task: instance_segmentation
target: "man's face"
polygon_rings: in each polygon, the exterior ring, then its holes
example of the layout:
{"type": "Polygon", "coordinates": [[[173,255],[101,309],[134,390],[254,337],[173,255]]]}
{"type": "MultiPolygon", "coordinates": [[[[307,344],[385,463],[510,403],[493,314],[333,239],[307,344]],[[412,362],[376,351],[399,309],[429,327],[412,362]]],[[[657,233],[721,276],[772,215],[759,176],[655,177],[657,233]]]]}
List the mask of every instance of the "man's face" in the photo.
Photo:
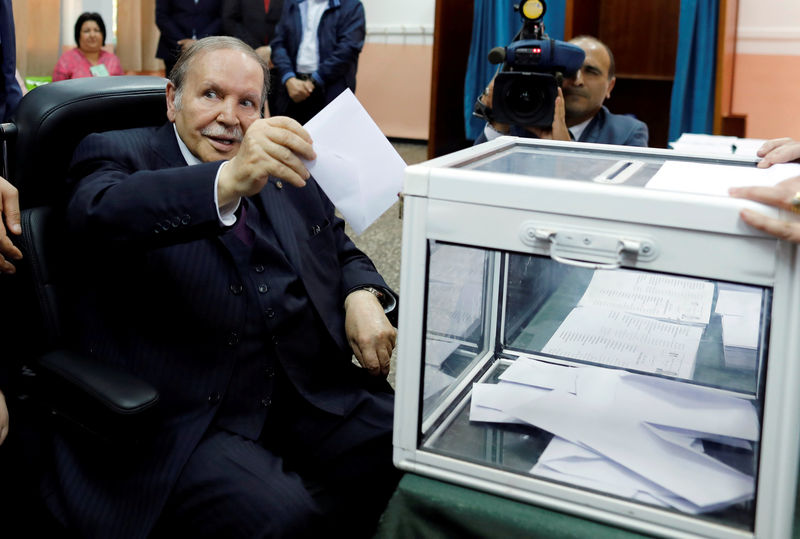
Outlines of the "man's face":
{"type": "Polygon", "coordinates": [[[576,125],[594,116],[602,106],[605,99],[609,98],[615,82],[615,78],[608,79],[610,59],[606,50],[602,45],[592,40],[582,39],[570,41],[581,48],[585,53],[585,59],[582,67],[573,78],[565,78],[562,87],[565,100],[565,112],[568,125],[576,125]]]}
{"type": "Polygon", "coordinates": [[[230,159],[238,152],[244,132],[260,115],[260,101],[263,84],[263,71],[255,60],[238,50],[223,49],[199,53],[191,62],[184,82],[180,102],[176,103],[175,87],[170,82],[167,87],[167,113],[169,120],[175,123],[179,135],[190,151],[204,162],[230,159]]]}

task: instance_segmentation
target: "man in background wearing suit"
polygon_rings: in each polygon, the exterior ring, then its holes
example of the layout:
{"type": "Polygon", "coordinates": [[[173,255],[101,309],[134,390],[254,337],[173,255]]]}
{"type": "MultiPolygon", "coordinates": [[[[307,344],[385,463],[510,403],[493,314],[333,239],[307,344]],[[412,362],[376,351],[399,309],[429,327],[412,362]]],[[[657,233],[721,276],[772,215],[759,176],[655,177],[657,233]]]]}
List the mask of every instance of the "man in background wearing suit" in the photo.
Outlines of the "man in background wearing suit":
{"type": "MultiPolygon", "coordinates": [[[[592,36],[579,36],[569,41],[585,51],[585,58],[582,68],[572,77],[565,77],[556,102],[554,120],[550,130],[531,126],[510,126],[488,121],[483,132],[476,140],[475,144],[491,140],[503,134],[536,138],[647,147],[648,141],[648,127],[642,122],[629,116],[613,114],[602,104],[610,97],[615,84],[615,65],[612,51],[603,43],[592,36]]],[[[479,99],[487,107],[491,107],[493,80],[479,99]]]]}
{"type": "Polygon", "coordinates": [[[283,0],[223,0],[222,7],[222,27],[224,35],[237,37],[252,47],[264,60],[269,61],[269,44],[275,34],[275,29],[280,19],[283,8],[283,0]]]}
{"type": "Polygon", "coordinates": [[[15,32],[12,4],[11,0],[1,0],[0,5],[0,55],[2,59],[2,81],[0,81],[0,120],[7,123],[22,97],[22,90],[16,76],[16,55],[15,32]]]}
{"type": "Polygon", "coordinates": [[[287,117],[261,118],[266,92],[266,65],[251,48],[233,37],[210,37],[193,44],[177,62],[167,86],[167,123],[162,126],[89,135],[76,149],[70,173],[72,192],[66,215],[71,235],[81,250],[76,323],[80,350],[121,366],[153,384],[160,392],[160,418],[154,436],[123,452],[60,433],[55,439],[56,467],[48,502],[55,515],[83,537],[240,537],[369,536],[399,477],[391,462],[393,395],[385,379],[397,334],[384,313],[393,311],[397,300],[371,262],[345,235],[343,223],[300,159],[315,159],[310,136],[297,122],[287,117]],[[362,367],[351,362],[353,352],[362,367]]]}
{"type": "Polygon", "coordinates": [[[155,57],[162,59],[165,64],[165,73],[168,78],[180,54],[197,40],[208,36],[219,35],[221,31],[221,0],[156,0],[155,9],[155,22],[160,32],[160,36],[155,57]]]}
{"type": "Polygon", "coordinates": [[[283,0],[223,0],[222,9],[222,34],[237,37],[252,47],[270,66],[270,89],[268,100],[270,111],[274,111],[276,91],[280,83],[277,73],[271,62],[271,49],[269,44],[274,36],[276,26],[281,16],[283,8],[283,0]]]}
{"type": "Polygon", "coordinates": [[[274,113],[289,116],[304,124],[347,88],[355,93],[358,58],[363,47],[366,31],[365,13],[362,3],[358,0],[285,0],[284,10],[272,41],[272,59],[281,81],[274,113]]]}

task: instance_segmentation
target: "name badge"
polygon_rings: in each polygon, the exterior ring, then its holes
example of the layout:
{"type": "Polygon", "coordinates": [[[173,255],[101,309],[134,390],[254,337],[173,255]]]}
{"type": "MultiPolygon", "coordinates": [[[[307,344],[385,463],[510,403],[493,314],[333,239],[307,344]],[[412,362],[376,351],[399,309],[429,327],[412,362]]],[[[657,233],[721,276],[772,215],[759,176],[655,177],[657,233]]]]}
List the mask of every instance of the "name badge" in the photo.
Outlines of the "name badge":
{"type": "Polygon", "coordinates": [[[92,76],[108,76],[110,75],[105,65],[101,63],[90,67],[90,71],[92,74],[92,76]]]}

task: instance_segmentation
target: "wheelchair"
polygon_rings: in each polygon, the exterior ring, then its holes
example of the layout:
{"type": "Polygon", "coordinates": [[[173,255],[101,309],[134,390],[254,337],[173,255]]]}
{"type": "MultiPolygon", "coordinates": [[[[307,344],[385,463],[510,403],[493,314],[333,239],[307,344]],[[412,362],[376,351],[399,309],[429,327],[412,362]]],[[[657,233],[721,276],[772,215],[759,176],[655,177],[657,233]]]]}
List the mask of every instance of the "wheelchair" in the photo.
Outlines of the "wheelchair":
{"type": "Polygon", "coordinates": [[[3,176],[19,189],[23,234],[13,238],[25,257],[16,263],[17,274],[0,276],[0,375],[10,414],[10,433],[0,450],[0,524],[5,530],[26,530],[26,534],[44,533],[51,537],[65,535],[62,527],[46,510],[38,487],[45,464],[47,436],[51,429],[76,429],[95,443],[134,446],[158,404],[159,394],[150,384],[102,362],[77,354],[69,348],[69,320],[63,315],[70,296],[67,265],[75,262],[70,259],[70,239],[65,235],[62,218],[66,197],[66,176],[74,148],[88,133],[164,124],[166,120],[165,78],[146,76],[121,76],[68,80],[36,87],[21,100],[12,123],[1,124],[0,135],[3,145],[3,176]]]}

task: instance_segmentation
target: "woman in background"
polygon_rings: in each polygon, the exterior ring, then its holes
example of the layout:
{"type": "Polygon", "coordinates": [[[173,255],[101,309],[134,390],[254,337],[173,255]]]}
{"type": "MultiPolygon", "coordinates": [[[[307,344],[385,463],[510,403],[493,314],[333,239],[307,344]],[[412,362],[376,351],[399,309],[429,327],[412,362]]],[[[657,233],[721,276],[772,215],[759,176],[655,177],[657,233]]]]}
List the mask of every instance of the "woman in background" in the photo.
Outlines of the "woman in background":
{"type": "Polygon", "coordinates": [[[96,76],[124,75],[118,56],[101,49],[105,45],[106,31],[102,16],[98,13],[85,12],[78,17],[75,25],[74,34],[77,47],[62,54],[55,67],[52,79],[54,81],[76,78],[96,76]]]}

